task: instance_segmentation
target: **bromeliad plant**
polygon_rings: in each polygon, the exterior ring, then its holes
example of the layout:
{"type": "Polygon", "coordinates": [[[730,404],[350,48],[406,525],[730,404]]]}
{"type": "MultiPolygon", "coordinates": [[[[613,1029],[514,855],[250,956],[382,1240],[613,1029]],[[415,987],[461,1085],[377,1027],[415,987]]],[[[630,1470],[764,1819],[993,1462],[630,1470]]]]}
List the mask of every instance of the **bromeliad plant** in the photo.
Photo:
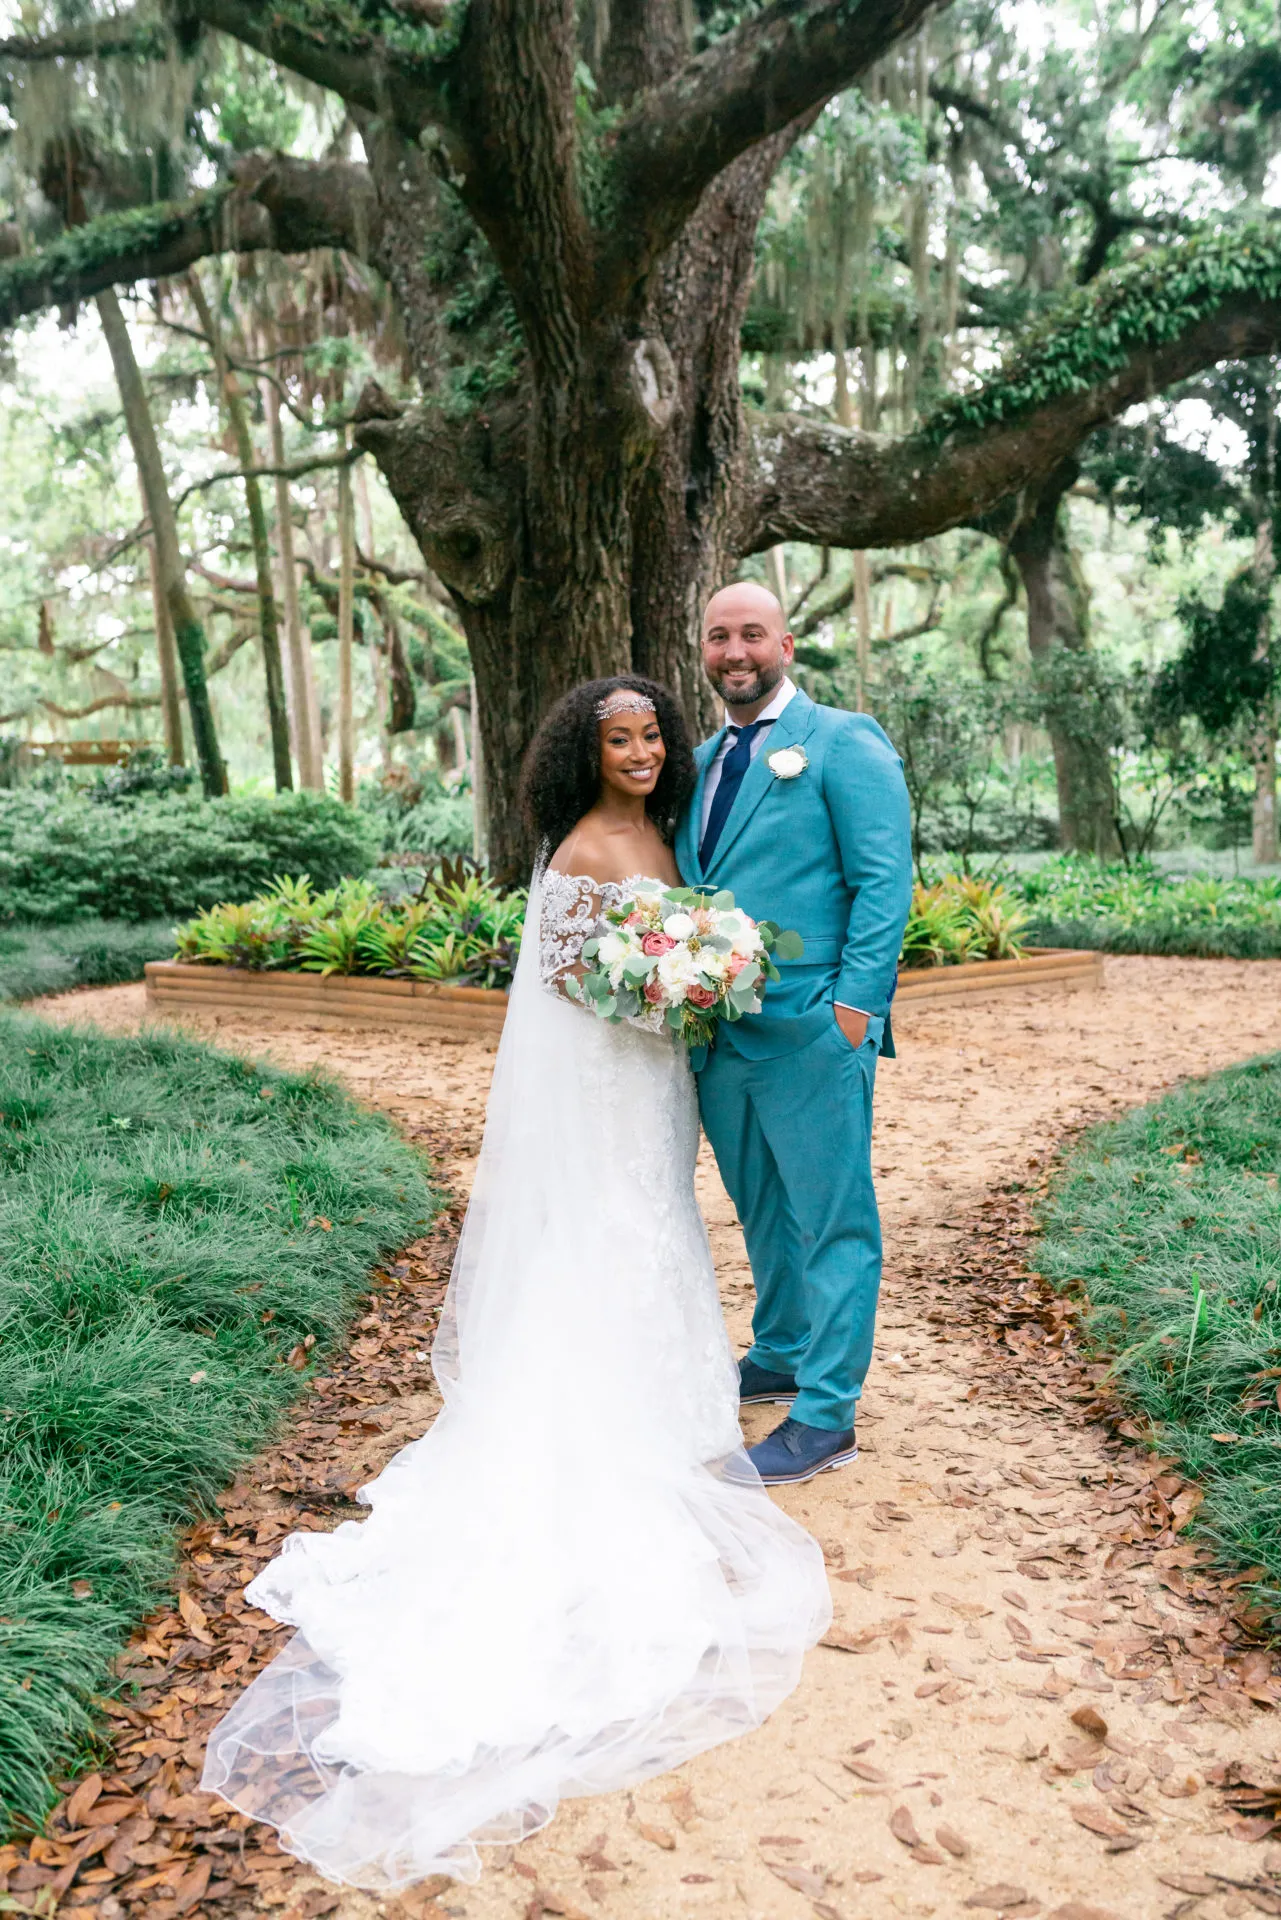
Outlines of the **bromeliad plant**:
{"type": "Polygon", "coordinates": [[[1023,928],[1028,914],[1001,884],[972,876],[949,874],[930,886],[919,883],[915,886],[899,964],[908,969],[960,964],[969,961],[1019,958],[1024,950],[1023,928]]]}
{"type": "Polygon", "coordinates": [[[333,974],[398,977],[502,989],[511,985],[527,899],[523,891],[503,889],[461,858],[443,862],[426,873],[417,895],[390,903],[371,880],[347,879],[328,892],[314,893],[307,878],[281,880],[249,902],[214,906],[176,930],[176,956],[179,960],[260,970],[290,968],[333,974]]]}

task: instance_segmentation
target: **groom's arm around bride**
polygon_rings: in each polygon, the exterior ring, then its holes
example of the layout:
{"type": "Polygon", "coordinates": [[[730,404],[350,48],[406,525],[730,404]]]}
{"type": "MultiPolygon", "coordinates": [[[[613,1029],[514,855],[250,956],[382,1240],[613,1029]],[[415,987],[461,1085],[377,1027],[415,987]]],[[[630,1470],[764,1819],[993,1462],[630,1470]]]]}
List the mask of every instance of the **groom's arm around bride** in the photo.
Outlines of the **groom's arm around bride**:
{"type": "Polygon", "coordinates": [[[789,1419],[750,1454],[768,1483],[802,1480],[855,1457],[855,1409],[870,1362],[882,1248],[869,1158],[876,1058],[893,1052],[889,1018],[911,889],[909,809],[900,760],[874,719],[816,705],[786,677],[794,646],[777,599],[751,584],[723,589],[708,605],[703,628],[704,668],[727,708],[727,726],[697,750],[698,784],[678,834],[677,858],[686,884],[727,887],[747,912],[800,931],[806,947],[801,961],[783,964],[761,1014],[724,1027],[698,1078],[703,1123],[744,1230],[757,1291],[753,1347],[742,1365],[743,1399],[792,1402],[789,1419]]]}

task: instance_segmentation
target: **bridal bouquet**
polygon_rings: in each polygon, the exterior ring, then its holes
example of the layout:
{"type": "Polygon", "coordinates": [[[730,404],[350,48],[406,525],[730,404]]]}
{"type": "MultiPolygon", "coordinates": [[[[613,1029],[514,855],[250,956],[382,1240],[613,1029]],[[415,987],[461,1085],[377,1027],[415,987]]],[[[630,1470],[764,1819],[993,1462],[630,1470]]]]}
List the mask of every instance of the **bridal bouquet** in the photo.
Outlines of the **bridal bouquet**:
{"type": "Polygon", "coordinates": [[[565,983],[570,995],[604,1020],[632,1019],[658,1032],[665,1026],[678,1032],[687,1047],[711,1044],[719,1021],[759,1012],[767,983],[780,978],[772,957],[797,960],[804,951],[799,935],[767,921],[758,923],[736,906],[732,892],[674,888],[658,892],[638,891],[604,914],[609,929],[585,942],[580,952],[588,967],[581,979],[565,983]]]}

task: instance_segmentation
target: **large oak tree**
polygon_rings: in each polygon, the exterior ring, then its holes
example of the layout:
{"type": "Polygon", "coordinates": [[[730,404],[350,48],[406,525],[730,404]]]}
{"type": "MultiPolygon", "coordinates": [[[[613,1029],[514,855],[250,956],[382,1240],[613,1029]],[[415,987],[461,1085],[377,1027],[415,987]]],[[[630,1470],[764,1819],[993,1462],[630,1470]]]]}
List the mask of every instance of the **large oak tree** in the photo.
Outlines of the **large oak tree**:
{"type": "Polygon", "coordinates": [[[174,15],[128,14],[0,48],[11,63],[150,58],[215,29],[341,97],[363,140],[364,164],[263,155],[234,162],[220,186],[189,201],[109,213],[0,268],[0,323],[113,286],[178,274],[212,251],[341,247],[374,265],[396,297],[421,397],[403,406],[371,384],[362,398],[357,441],[376,458],[427,560],[456,596],[480,688],[494,856],[502,863],[520,852],[513,791],[522,750],[547,703],[581,677],[632,667],[678,687],[694,720],[710,720],[693,642],[702,598],[746,555],[787,539],[858,548],[901,545],[992,514],[1017,538],[1029,599],[1040,581],[1050,623],[1059,586],[1054,509],[1068,460],[1088,434],[1134,402],[1214,361],[1274,351],[1281,336],[1281,248],[1269,231],[1218,234],[1097,279],[981,388],[943,403],[915,432],[893,438],[795,415],[750,413],[740,399],[739,334],[751,289],[757,225],[778,164],[824,106],[921,21],[929,0],[772,0],[717,34],[680,0],[183,0],[174,15]]]}

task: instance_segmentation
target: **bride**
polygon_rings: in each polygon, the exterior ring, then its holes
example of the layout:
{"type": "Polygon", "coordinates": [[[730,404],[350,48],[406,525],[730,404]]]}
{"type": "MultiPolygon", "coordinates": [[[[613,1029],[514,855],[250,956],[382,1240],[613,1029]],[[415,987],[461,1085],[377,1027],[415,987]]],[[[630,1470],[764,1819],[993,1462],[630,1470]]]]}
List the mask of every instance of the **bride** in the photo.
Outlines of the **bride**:
{"type": "Polygon", "coordinates": [[[670,840],[695,778],[689,742],[675,699],[656,683],[625,675],[577,687],[551,712],[531,749],[523,783],[527,815],[542,847],[492,1088],[481,1158],[432,1359],[445,1409],[359,1496],[371,1514],[326,1534],[296,1533],[248,1589],[248,1599],[298,1632],[213,1732],[202,1787],[279,1830],[282,1843],[333,1880],[385,1891],[439,1872],[475,1880],[479,1845],[517,1841],[548,1823],[561,1796],[593,1794],[633,1784],[758,1725],[797,1684],[803,1655],[831,1618],[819,1547],[771,1502],[744,1456],[738,1424],[738,1384],[693,1181],[699,1129],[693,1079],[677,1038],[599,1019],[564,994],[597,918],[638,882],[680,884],[670,840]]]}

